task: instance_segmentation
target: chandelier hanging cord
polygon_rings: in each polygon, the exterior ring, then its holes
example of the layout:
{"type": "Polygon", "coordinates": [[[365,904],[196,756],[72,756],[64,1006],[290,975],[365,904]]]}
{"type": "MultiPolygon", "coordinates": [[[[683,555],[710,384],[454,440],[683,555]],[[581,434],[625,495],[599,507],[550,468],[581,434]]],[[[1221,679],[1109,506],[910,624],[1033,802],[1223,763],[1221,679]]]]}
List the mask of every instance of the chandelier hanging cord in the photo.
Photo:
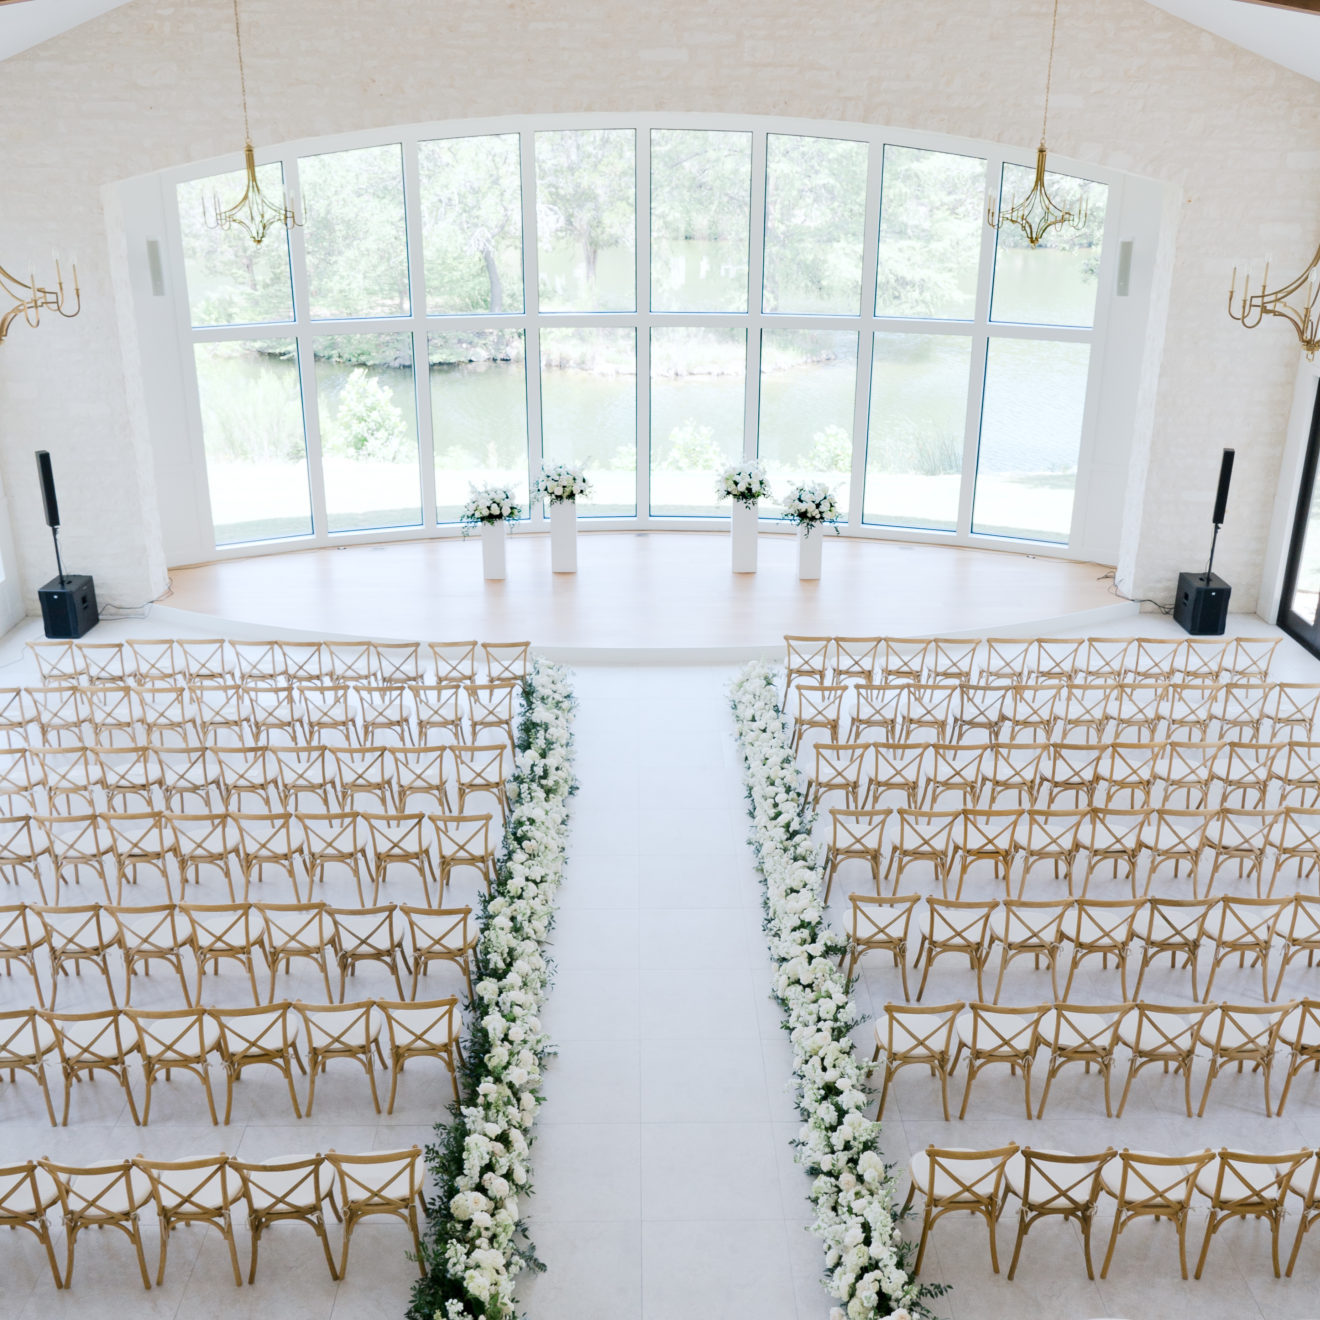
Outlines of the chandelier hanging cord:
{"type": "MultiPolygon", "coordinates": [[[[1054,0],[1052,18],[1044,102],[1044,109],[1040,144],[1043,149],[1046,139],[1050,99],[1052,86],[1052,69],[1055,50],[1059,0],[1054,0]]],[[[241,67],[241,52],[240,54],[240,69],[241,67]]]]}
{"type": "MultiPolygon", "coordinates": [[[[233,8],[237,55],[240,80],[240,87],[245,141],[250,143],[251,138],[246,90],[245,68],[239,17],[238,0],[233,0],[233,8]]],[[[1056,1],[1056,17],[1057,15],[1057,0],[1056,1]]],[[[1047,106],[1048,104],[1048,89],[1047,91],[1047,106]]]]}

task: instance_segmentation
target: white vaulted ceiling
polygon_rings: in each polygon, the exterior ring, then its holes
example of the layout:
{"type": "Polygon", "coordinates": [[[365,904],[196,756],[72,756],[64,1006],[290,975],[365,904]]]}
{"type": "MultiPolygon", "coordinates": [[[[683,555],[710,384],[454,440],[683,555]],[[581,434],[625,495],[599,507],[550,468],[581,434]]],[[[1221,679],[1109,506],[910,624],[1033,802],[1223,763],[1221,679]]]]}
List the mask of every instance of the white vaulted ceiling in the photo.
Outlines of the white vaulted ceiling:
{"type": "Polygon", "coordinates": [[[0,59],[8,58],[45,41],[123,4],[129,0],[22,0],[18,2],[0,0],[0,59]]]}

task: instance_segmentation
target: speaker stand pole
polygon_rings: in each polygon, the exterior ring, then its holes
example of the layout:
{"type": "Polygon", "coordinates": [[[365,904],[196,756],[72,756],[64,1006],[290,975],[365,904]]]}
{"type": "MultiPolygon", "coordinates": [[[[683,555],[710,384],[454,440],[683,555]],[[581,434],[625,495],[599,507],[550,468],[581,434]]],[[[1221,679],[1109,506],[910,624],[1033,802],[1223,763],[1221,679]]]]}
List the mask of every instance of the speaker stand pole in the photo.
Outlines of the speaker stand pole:
{"type": "Polygon", "coordinates": [[[1206,571],[1203,577],[1203,582],[1208,584],[1212,573],[1213,561],[1220,524],[1216,523],[1213,528],[1212,538],[1212,542],[1206,571]]]}
{"type": "Polygon", "coordinates": [[[52,526],[51,528],[57,566],[58,579],[61,587],[68,585],[68,581],[63,571],[58,538],[58,526],[52,526]]]}

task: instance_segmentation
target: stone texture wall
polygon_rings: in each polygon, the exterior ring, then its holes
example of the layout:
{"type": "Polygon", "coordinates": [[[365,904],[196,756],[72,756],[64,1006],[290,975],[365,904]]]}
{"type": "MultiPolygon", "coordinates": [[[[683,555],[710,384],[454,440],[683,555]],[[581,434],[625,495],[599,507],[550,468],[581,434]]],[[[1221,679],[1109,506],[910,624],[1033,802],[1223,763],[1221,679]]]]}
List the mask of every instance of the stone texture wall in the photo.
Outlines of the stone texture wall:
{"type": "MultiPolygon", "coordinates": [[[[260,144],[412,122],[481,116],[620,110],[770,114],[884,124],[1032,145],[1038,133],[1051,0],[875,0],[812,9],[787,0],[671,0],[663,6],[628,0],[504,0],[482,6],[440,5],[431,0],[243,0],[253,138],[260,144]]],[[[1301,268],[1320,234],[1320,87],[1136,0],[1063,0],[1049,140],[1057,154],[1154,177],[1170,185],[1167,303],[1152,320],[1118,577],[1131,593],[1170,599],[1175,572],[1201,561],[1220,447],[1238,447],[1234,494],[1218,564],[1242,609],[1254,604],[1298,350],[1290,331],[1273,325],[1246,335],[1223,314],[1227,274],[1235,260],[1273,253],[1279,273],[1301,268]]],[[[57,463],[70,565],[94,567],[104,597],[127,605],[158,593],[165,579],[143,409],[133,381],[137,348],[115,305],[123,277],[104,190],[118,180],[234,151],[242,141],[229,0],[138,0],[4,63],[0,86],[0,260],[33,257],[44,270],[51,246],[78,253],[86,309],[78,319],[14,332],[0,351],[0,457],[26,589],[49,576],[48,546],[30,473],[32,449],[50,447],[57,463]]]]}

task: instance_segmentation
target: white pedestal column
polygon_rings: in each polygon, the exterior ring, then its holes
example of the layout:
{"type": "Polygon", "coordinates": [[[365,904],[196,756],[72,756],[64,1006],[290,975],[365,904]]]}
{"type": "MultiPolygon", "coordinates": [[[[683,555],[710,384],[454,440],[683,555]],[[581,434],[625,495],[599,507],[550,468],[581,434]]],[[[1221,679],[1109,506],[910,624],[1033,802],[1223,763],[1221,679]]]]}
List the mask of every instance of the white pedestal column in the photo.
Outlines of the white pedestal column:
{"type": "Polygon", "coordinates": [[[758,504],[745,505],[735,500],[732,504],[731,515],[732,550],[732,572],[737,573],[753,573],[757,572],[759,516],[758,504]]]}
{"type": "Polygon", "coordinates": [[[484,578],[488,580],[500,580],[506,577],[507,522],[501,521],[496,523],[488,523],[481,526],[483,565],[484,578]]]}
{"type": "Polygon", "coordinates": [[[798,525],[798,553],[799,571],[798,575],[800,580],[812,580],[819,579],[821,571],[822,548],[824,536],[823,526],[819,525],[810,526],[798,525]]]}
{"type": "Polygon", "coordinates": [[[565,500],[550,504],[550,528],[552,571],[556,573],[575,573],[577,569],[577,512],[575,500],[565,500]]]}

